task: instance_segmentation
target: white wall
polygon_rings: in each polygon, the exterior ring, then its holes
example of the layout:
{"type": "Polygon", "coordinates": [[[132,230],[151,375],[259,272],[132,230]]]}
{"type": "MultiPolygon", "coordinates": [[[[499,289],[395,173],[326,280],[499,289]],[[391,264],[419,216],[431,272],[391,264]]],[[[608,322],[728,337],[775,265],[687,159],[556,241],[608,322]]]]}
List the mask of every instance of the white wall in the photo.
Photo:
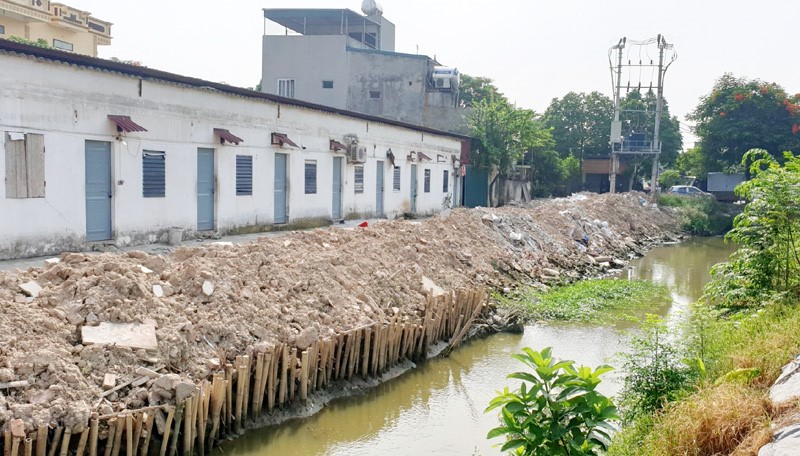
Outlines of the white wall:
{"type": "MultiPolygon", "coordinates": [[[[289,155],[289,222],[305,218],[330,218],[332,206],[332,167],[335,154],[329,151],[329,139],[341,140],[345,134],[357,134],[361,145],[367,147],[364,194],[355,194],[353,184],[354,164],[345,162],[342,197],[344,213],[374,214],[375,208],[375,161],[384,160],[385,197],[384,210],[389,218],[410,210],[410,164],[405,157],[412,151],[422,151],[434,160],[418,162],[418,213],[431,213],[442,209],[442,170],[453,170],[451,156],[460,154],[460,138],[440,135],[300,107],[167,83],[5,54],[0,54],[0,133],[7,131],[44,134],[46,151],[45,157],[46,197],[37,199],[6,199],[4,185],[0,190],[0,258],[46,254],[81,246],[86,232],[84,150],[86,140],[109,141],[112,149],[113,216],[114,240],[119,244],[153,242],[172,225],[195,231],[197,212],[197,148],[215,149],[215,215],[217,231],[226,232],[243,226],[272,224],[274,211],[274,161],[276,152],[289,155]],[[166,151],[166,195],[162,198],[142,197],[142,150],[166,151]],[[235,195],[235,155],[253,155],[253,196],[235,195]],[[149,131],[124,134],[119,140],[107,114],[127,115],[149,131]],[[317,162],[317,194],[304,194],[304,162],[309,159],[317,162]],[[385,155],[390,147],[403,174],[400,193],[392,192],[392,169],[385,155]],[[225,128],[245,140],[239,145],[221,145],[212,128],[225,128]],[[282,132],[305,149],[271,145],[271,132],[282,132]],[[432,170],[431,194],[423,193],[423,171],[426,167],[432,170]],[[445,156],[445,163],[436,163],[437,154],[445,156]]],[[[5,160],[0,160],[0,176],[5,176],[5,160]]],[[[4,144],[0,140],[0,150],[5,157],[4,144]]]]}

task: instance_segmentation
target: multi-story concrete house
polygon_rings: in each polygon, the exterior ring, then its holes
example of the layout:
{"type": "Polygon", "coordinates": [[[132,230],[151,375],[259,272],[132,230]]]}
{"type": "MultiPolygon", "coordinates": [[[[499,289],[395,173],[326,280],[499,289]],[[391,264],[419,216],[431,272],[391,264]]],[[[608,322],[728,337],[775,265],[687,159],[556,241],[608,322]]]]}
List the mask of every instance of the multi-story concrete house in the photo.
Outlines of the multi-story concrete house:
{"type": "Polygon", "coordinates": [[[0,38],[18,37],[35,42],[43,39],[49,46],[61,50],[96,57],[98,46],[109,45],[111,38],[111,23],[92,17],[91,13],[73,8],[64,4],[42,0],[0,0],[0,38]]]}

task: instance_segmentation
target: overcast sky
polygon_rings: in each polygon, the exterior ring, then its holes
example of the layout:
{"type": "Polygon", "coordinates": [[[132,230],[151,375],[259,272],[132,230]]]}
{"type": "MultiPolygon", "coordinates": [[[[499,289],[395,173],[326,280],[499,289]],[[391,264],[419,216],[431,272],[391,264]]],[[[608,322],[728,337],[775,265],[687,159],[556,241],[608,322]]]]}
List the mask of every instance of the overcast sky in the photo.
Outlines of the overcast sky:
{"type": "MultiPolygon", "coordinates": [[[[679,58],[667,72],[665,94],[673,114],[681,119],[696,106],[699,97],[709,92],[716,78],[727,72],[781,84],[789,93],[800,92],[800,63],[797,28],[800,17],[800,0],[635,0],[526,0],[383,0],[384,16],[396,25],[396,51],[434,56],[443,64],[458,67],[462,73],[492,78],[501,91],[519,106],[543,112],[553,97],[560,97],[570,91],[597,91],[612,95],[607,50],[623,36],[640,41],[661,34],[674,45],[679,58]]],[[[264,30],[262,8],[348,8],[360,12],[361,0],[230,0],[226,1],[152,0],[68,0],[69,5],[92,12],[96,17],[114,23],[112,45],[101,47],[100,56],[137,60],[151,68],[247,87],[259,83],[261,68],[261,36],[264,30]]],[[[282,33],[282,28],[271,23],[267,33],[282,33]]]]}

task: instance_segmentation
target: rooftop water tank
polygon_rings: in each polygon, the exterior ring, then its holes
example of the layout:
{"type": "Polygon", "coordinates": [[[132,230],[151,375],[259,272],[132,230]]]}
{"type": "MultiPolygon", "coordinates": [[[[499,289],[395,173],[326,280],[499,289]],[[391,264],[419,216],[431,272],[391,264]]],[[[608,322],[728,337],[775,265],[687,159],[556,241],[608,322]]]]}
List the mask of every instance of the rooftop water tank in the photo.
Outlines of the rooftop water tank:
{"type": "Polygon", "coordinates": [[[383,12],[383,7],[378,3],[374,0],[363,0],[361,9],[363,13],[368,16],[382,16],[383,12]]]}

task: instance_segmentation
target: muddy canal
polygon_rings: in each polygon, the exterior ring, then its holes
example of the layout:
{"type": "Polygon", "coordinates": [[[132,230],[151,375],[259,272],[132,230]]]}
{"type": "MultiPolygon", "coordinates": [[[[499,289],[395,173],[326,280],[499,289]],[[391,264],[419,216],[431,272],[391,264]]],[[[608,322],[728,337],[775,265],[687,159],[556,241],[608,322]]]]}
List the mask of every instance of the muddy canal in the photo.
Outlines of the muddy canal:
{"type": "MultiPolygon", "coordinates": [[[[520,364],[508,356],[526,345],[537,349],[552,346],[557,357],[575,360],[579,364],[594,366],[604,363],[614,364],[613,355],[626,349],[626,335],[618,328],[568,324],[548,324],[527,326],[524,336],[503,334],[471,343],[459,349],[448,358],[432,360],[419,368],[374,389],[362,396],[336,401],[311,418],[293,421],[277,427],[253,431],[234,441],[225,443],[217,453],[250,456],[285,455],[396,455],[500,455],[499,449],[492,446],[501,439],[490,442],[485,439],[487,431],[497,425],[495,414],[482,413],[497,388],[511,384],[504,375],[520,368],[520,364]]],[[[657,282],[670,287],[673,305],[651,311],[677,319],[689,303],[697,299],[709,277],[708,270],[714,264],[727,258],[733,249],[718,238],[697,239],[655,249],[642,258],[634,261],[623,276],[657,282]]],[[[605,394],[615,394],[620,388],[618,377],[611,376],[600,387],[605,394]]]]}

